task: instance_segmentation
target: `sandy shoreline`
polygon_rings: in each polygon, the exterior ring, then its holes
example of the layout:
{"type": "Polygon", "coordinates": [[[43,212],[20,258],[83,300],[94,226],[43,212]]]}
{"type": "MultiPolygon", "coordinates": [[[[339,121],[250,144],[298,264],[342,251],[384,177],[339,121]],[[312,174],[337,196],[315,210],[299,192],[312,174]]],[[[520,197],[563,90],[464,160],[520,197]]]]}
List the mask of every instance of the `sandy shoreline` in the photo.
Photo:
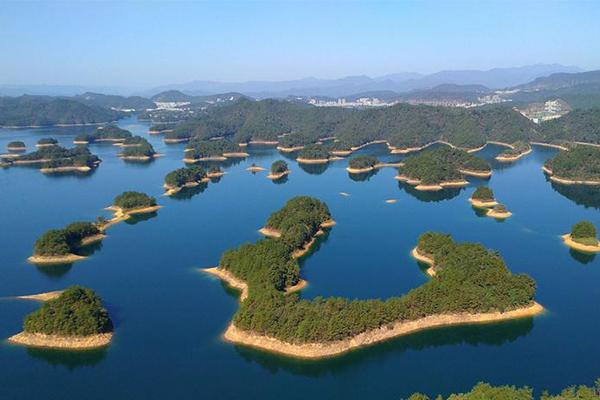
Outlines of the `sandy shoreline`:
{"type": "Polygon", "coordinates": [[[30,295],[15,296],[15,299],[24,300],[42,301],[43,302],[55,299],[59,297],[64,291],[62,290],[57,290],[59,291],[54,291],[36,294],[30,295]]]}
{"type": "Polygon", "coordinates": [[[492,209],[488,209],[488,210],[485,215],[488,217],[494,218],[497,219],[506,219],[513,215],[512,214],[512,213],[508,211],[504,212],[499,212],[495,211],[492,209]]]}
{"type": "Polygon", "coordinates": [[[298,158],[295,160],[299,163],[304,164],[326,164],[330,161],[329,157],[328,159],[312,159],[298,158]]]}
{"type": "Polygon", "coordinates": [[[7,146],[7,150],[10,151],[26,151],[27,148],[25,146],[21,147],[13,146],[7,146]]]}
{"type": "Polygon", "coordinates": [[[477,208],[484,209],[490,208],[495,206],[499,204],[495,200],[485,201],[469,198],[468,200],[472,205],[473,206],[477,208]]]}
{"type": "Polygon", "coordinates": [[[258,166],[251,166],[245,169],[248,171],[253,172],[258,172],[266,170],[265,168],[258,166]]]}
{"type": "Polygon", "coordinates": [[[81,167],[73,166],[65,166],[61,167],[45,168],[40,168],[41,173],[51,173],[72,172],[88,172],[92,170],[92,168],[88,166],[79,166],[81,167]]]}
{"type": "Polygon", "coordinates": [[[163,188],[167,190],[166,191],[163,195],[169,196],[175,194],[184,189],[198,186],[203,183],[207,183],[211,181],[210,180],[208,176],[207,177],[202,179],[203,180],[188,182],[181,186],[172,186],[167,184],[163,184],[163,188]]]}
{"type": "Polygon", "coordinates": [[[329,154],[340,157],[345,157],[350,155],[354,152],[351,150],[333,150],[328,152],[331,153],[329,154]]]}
{"type": "Polygon", "coordinates": [[[108,220],[104,225],[99,228],[102,231],[104,231],[113,225],[122,221],[126,220],[132,216],[130,215],[151,213],[159,210],[162,206],[158,205],[149,207],[138,208],[129,210],[124,210],[119,207],[112,205],[113,206],[106,207],[105,210],[113,211],[114,214],[112,219],[108,220]]]}
{"type": "Polygon", "coordinates": [[[249,153],[243,152],[228,152],[221,154],[226,158],[244,158],[249,156],[249,153]]]}
{"type": "Polygon", "coordinates": [[[283,178],[283,177],[288,175],[291,171],[287,170],[286,171],[279,173],[276,174],[272,173],[272,172],[267,175],[267,178],[273,180],[277,180],[283,178]]]}
{"type": "Polygon", "coordinates": [[[587,253],[595,253],[600,252],[600,243],[595,246],[587,245],[577,242],[572,239],[570,234],[566,234],[561,236],[564,243],[569,247],[575,250],[587,253]]]}
{"type": "Polygon", "coordinates": [[[416,260],[425,264],[429,266],[430,267],[426,269],[427,276],[428,275],[432,277],[436,275],[436,271],[434,267],[435,263],[433,258],[423,253],[418,250],[418,247],[414,247],[411,252],[411,256],[416,259],[416,260]]]}
{"type": "Polygon", "coordinates": [[[189,136],[188,138],[163,138],[163,142],[167,144],[172,144],[188,142],[190,140],[189,136]]]}
{"type": "Polygon", "coordinates": [[[305,147],[303,146],[295,146],[291,147],[277,146],[277,150],[278,150],[285,153],[289,153],[301,150],[305,147]]]}
{"type": "Polygon", "coordinates": [[[70,336],[48,335],[37,333],[21,332],[8,338],[8,342],[32,347],[37,347],[61,349],[80,350],[90,349],[107,346],[111,341],[113,336],[113,332],[83,336],[70,336]]]}
{"type": "Polygon", "coordinates": [[[262,234],[264,236],[272,238],[280,238],[281,236],[281,232],[275,229],[265,227],[262,228],[257,231],[262,234]]]}
{"type": "Polygon", "coordinates": [[[529,150],[526,151],[513,156],[502,156],[501,154],[495,157],[495,161],[496,160],[500,162],[512,162],[516,161],[525,156],[529,154],[533,151],[530,147],[529,150]]]}
{"type": "Polygon", "coordinates": [[[471,170],[465,169],[459,169],[458,171],[463,174],[469,176],[471,176],[481,178],[488,178],[492,176],[492,170],[486,171],[471,170]]]}
{"type": "Polygon", "coordinates": [[[27,258],[27,261],[32,264],[39,265],[69,264],[77,261],[85,259],[86,257],[70,253],[69,254],[60,256],[47,256],[33,255],[27,258]]]}
{"type": "Polygon", "coordinates": [[[333,342],[296,344],[284,342],[278,339],[238,329],[233,323],[229,325],[223,336],[226,341],[237,344],[244,345],[294,357],[313,359],[335,356],[356,349],[401,336],[432,328],[450,326],[487,323],[522,318],[529,318],[542,313],[544,308],[534,301],[531,305],[504,312],[495,311],[475,314],[464,313],[432,315],[411,321],[399,321],[387,326],[362,333],[350,338],[333,342]]]}
{"type": "Polygon", "coordinates": [[[222,156],[211,156],[209,157],[203,157],[195,159],[189,158],[185,158],[184,157],[183,162],[187,164],[193,164],[204,161],[223,161],[227,160],[227,158],[222,156]]]}
{"type": "Polygon", "coordinates": [[[544,147],[548,147],[557,149],[562,150],[568,150],[568,148],[563,146],[549,143],[539,142],[530,142],[531,145],[535,145],[544,147]]]}
{"type": "Polygon", "coordinates": [[[595,186],[600,185],[600,181],[586,180],[575,180],[563,178],[554,175],[554,171],[544,165],[542,169],[548,176],[549,174],[549,179],[554,182],[567,185],[584,185],[595,186]]]}

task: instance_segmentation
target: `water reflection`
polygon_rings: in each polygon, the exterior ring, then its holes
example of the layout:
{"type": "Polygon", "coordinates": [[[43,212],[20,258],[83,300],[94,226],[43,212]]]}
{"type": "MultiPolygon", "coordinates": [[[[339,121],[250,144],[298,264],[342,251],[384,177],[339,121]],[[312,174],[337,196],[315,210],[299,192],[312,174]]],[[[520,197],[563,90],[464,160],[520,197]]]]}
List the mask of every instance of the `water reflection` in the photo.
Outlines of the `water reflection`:
{"type": "Polygon", "coordinates": [[[135,214],[131,215],[128,219],[124,220],[125,223],[129,225],[134,225],[141,222],[146,221],[153,218],[157,216],[159,214],[156,212],[150,212],[152,213],[139,214],[135,214]]]}
{"type": "Polygon", "coordinates": [[[566,185],[558,184],[552,181],[546,176],[546,180],[550,182],[553,190],[579,205],[582,205],[587,208],[589,207],[597,209],[600,209],[600,187],[587,185],[566,185]]]}
{"type": "Polygon", "coordinates": [[[370,180],[370,178],[376,175],[379,171],[379,169],[376,169],[371,171],[357,174],[354,174],[348,173],[349,178],[354,181],[358,182],[362,182],[370,180]]]}
{"type": "MultiPolygon", "coordinates": [[[[190,187],[185,187],[178,192],[169,196],[171,199],[180,200],[189,200],[198,194],[203,193],[208,187],[207,183],[203,182],[196,186],[190,187]]],[[[221,178],[212,178],[216,180],[221,178]]]]}
{"type": "Polygon", "coordinates": [[[289,179],[288,176],[289,175],[285,175],[278,179],[272,179],[272,182],[277,185],[279,185],[287,183],[289,179]]]}
{"type": "Polygon", "coordinates": [[[533,317],[519,320],[490,324],[437,328],[394,339],[365,348],[356,350],[342,356],[320,360],[303,360],[272,354],[254,349],[237,345],[235,347],[236,352],[247,362],[256,363],[271,373],[276,373],[281,370],[297,375],[313,377],[318,377],[329,374],[340,374],[349,369],[355,369],[358,363],[366,363],[382,361],[391,357],[397,358],[399,354],[412,350],[422,350],[444,346],[466,344],[475,346],[480,344],[498,346],[512,342],[528,334],[534,327],[533,317]]]}
{"type": "Polygon", "coordinates": [[[398,182],[398,187],[405,192],[410,195],[421,201],[426,202],[438,202],[452,199],[458,196],[465,187],[455,188],[448,188],[438,191],[421,191],[417,190],[412,186],[403,182],[398,182]]]}
{"type": "Polygon", "coordinates": [[[59,279],[69,272],[73,265],[73,263],[66,264],[58,264],[41,266],[40,264],[35,266],[38,271],[45,275],[49,278],[57,280],[59,279]]]}
{"type": "Polygon", "coordinates": [[[569,249],[569,253],[572,258],[578,262],[582,264],[586,264],[590,263],[595,259],[596,255],[593,253],[585,253],[577,251],[573,249],[569,249]]]}
{"type": "Polygon", "coordinates": [[[309,174],[314,175],[320,175],[324,173],[328,168],[329,167],[329,163],[319,164],[310,164],[298,163],[298,165],[301,169],[309,174]]]}
{"type": "Polygon", "coordinates": [[[63,366],[70,370],[74,370],[83,367],[91,367],[97,365],[105,359],[107,352],[107,347],[101,349],[81,351],[64,351],[51,349],[27,348],[28,355],[32,357],[43,361],[54,366],[63,366]]]}

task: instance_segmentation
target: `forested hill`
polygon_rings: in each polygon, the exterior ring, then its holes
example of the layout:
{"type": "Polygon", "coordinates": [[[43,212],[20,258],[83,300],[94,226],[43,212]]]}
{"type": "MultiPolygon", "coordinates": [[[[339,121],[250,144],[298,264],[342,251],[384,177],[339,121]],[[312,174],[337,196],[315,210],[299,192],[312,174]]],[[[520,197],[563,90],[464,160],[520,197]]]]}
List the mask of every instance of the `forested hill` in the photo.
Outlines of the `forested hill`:
{"type": "Polygon", "coordinates": [[[119,118],[122,114],[118,112],[101,108],[96,106],[90,106],[77,101],[68,99],[43,96],[31,96],[25,95],[16,98],[8,97],[0,97],[0,126],[41,126],[61,124],[77,124],[100,123],[113,121],[119,118]]]}
{"type": "Polygon", "coordinates": [[[560,118],[548,121],[541,124],[541,129],[544,136],[548,142],[564,141],[573,142],[580,142],[600,144],[600,110],[599,108],[585,110],[581,109],[572,111],[560,118]]]}
{"type": "Polygon", "coordinates": [[[284,145],[307,145],[325,137],[334,136],[338,139],[337,148],[348,148],[361,145],[374,140],[387,140],[392,146],[401,147],[420,146],[435,140],[445,140],[458,146],[472,148],[482,146],[488,140],[508,142],[536,140],[541,139],[535,125],[517,112],[505,107],[494,107],[482,109],[469,109],[423,106],[400,104],[390,107],[371,109],[353,109],[316,107],[286,101],[272,100],[253,101],[246,99],[241,99],[233,104],[214,109],[179,126],[171,135],[206,138],[220,136],[231,136],[234,141],[240,143],[252,140],[278,140],[284,145]]]}
{"type": "Polygon", "coordinates": [[[142,111],[156,107],[153,101],[143,97],[137,96],[131,96],[127,97],[115,95],[109,95],[87,92],[80,95],[77,95],[67,99],[75,100],[90,106],[95,106],[109,109],[142,111]]]}

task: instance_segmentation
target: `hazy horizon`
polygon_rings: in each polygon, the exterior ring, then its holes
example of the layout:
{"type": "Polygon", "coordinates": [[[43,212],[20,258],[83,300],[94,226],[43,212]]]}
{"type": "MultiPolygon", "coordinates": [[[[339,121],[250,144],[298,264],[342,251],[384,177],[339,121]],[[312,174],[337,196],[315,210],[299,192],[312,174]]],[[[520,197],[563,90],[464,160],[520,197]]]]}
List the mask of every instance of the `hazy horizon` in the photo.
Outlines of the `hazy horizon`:
{"type": "Polygon", "coordinates": [[[408,72],[427,74],[445,70],[485,70],[539,64],[560,64],[590,70],[600,68],[600,52],[589,51],[597,46],[600,29],[594,22],[600,15],[600,7],[590,2],[547,3],[506,1],[437,3],[432,1],[392,3],[356,1],[342,4],[331,2],[237,2],[168,3],[84,3],[68,2],[34,3],[13,2],[4,4],[0,20],[0,32],[6,40],[0,42],[0,51],[7,56],[0,65],[0,85],[40,85],[144,88],[195,81],[237,82],[294,80],[307,78],[330,79],[362,75],[371,77],[408,72]]]}

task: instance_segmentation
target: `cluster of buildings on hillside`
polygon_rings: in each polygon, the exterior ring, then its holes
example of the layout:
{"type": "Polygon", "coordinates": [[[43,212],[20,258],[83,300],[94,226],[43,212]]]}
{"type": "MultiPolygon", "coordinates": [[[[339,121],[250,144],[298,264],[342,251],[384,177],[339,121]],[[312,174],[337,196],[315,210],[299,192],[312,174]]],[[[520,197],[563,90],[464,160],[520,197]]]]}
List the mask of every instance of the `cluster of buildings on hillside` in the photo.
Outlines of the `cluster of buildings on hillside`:
{"type": "Polygon", "coordinates": [[[532,103],[521,109],[516,110],[535,123],[541,123],[541,122],[558,118],[570,112],[572,108],[568,103],[560,99],[553,100],[550,100],[543,103],[532,103]]]}

